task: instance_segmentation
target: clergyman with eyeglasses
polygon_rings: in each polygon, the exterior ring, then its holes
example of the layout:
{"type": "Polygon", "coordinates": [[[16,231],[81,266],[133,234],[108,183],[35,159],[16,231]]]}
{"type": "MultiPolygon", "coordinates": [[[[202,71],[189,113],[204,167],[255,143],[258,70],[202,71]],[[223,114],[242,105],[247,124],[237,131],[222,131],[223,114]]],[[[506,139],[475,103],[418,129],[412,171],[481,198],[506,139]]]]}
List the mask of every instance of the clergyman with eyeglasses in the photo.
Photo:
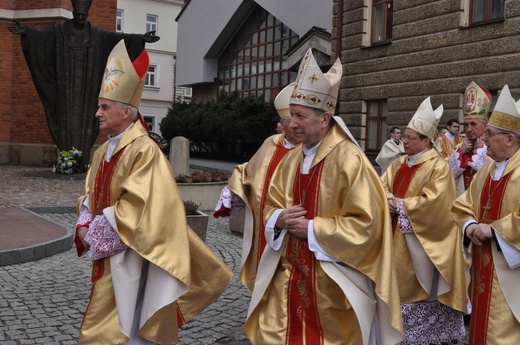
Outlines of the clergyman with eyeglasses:
{"type": "Polygon", "coordinates": [[[467,191],[454,202],[452,210],[455,220],[464,233],[464,248],[472,263],[470,272],[472,280],[470,297],[473,308],[470,325],[469,344],[520,344],[520,251],[520,166],[520,114],[506,84],[501,92],[484,133],[483,139],[487,147],[487,154],[491,159],[474,177],[467,191]]]}
{"type": "Polygon", "coordinates": [[[467,265],[462,252],[462,236],[450,214],[452,204],[456,197],[455,181],[447,161],[441,157],[433,145],[435,131],[443,112],[443,105],[433,110],[429,96],[422,103],[405,129],[403,139],[405,155],[393,161],[381,177],[387,196],[387,206],[392,216],[392,230],[394,257],[397,271],[404,335],[402,344],[444,344],[455,343],[464,338],[465,333],[463,315],[467,310],[467,290],[466,271],[467,265]]]}

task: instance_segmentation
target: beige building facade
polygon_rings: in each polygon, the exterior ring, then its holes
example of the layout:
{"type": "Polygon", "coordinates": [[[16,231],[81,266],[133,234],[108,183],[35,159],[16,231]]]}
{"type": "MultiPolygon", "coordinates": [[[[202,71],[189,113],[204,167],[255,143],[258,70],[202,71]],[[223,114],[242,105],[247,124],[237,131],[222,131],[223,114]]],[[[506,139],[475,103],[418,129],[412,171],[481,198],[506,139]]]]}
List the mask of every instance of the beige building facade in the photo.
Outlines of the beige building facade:
{"type": "Polygon", "coordinates": [[[333,56],[339,55],[343,64],[344,75],[341,83],[339,112],[369,156],[374,157],[387,139],[389,129],[393,126],[405,127],[417,108],[426,97],[431,96],[433,108],[443,104],[444,114],[441,120],[441,125],[453,118],[462,120],[463,93],[467,85],[472,81],[482,85],[493,94],[492,110],[499,90],[506,84],[510,86],[514,97],[520,97],[520,1],[516,0],[398,0],[334,0],[333,23],[333,56]]]}

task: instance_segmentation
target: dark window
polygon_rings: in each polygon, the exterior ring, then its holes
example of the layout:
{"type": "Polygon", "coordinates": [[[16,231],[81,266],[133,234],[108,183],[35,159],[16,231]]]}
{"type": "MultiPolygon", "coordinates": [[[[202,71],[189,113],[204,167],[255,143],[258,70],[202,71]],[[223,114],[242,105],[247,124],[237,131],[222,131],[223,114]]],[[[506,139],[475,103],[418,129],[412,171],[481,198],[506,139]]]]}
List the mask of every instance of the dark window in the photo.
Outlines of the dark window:
{"type": "Polygon", "coordinates": [[[391,40],[392,36],[393,16],[393,0],[374,0],[372,3],[372,29],[371,44],[383,42],[391,40]]]}
{"type": "Polygon", "coordinates": [[[154,131],[155,129],[155,121],[156,117],[154,116],[145,116],[147,115],[143,116],[144,121],[145,121],[148,126],[150,131],[154,131]]]}
{"type": "Polygon", "coordinates": [[[366,151],[375,151],[379,150],[386,140],[387,134],[387,105],[386,101],[371,101],[367,103],[367,114],[366,137],[366,151]]]}
{"type": "Polygon", "coordinates": [[[285,54],[291,45],[298,40],[298,35],[258,5],[249,18],[240,29],[219,58],[219,77],[221,84],[220,88],[227,92],[237,91],[243,96],[263,95],[266,102],[271,102],[278,92],[291,81],[296,79],[296,73],[289,73],[285,54]]]}
{"type": "Polygon", "coordinates": [[[479,24],[483,23],[503,20],[504,16],[504,6],[505,0],[470,0],[470,14],[471,24],[479,24]]]}

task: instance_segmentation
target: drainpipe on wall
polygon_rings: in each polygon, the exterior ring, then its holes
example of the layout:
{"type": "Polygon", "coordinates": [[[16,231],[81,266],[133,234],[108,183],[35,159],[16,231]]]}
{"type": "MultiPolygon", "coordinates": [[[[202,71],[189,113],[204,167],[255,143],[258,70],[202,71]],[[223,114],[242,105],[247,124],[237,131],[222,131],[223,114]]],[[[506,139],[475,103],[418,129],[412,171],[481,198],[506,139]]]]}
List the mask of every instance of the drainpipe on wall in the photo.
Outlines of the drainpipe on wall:
{"type": "Polygon", "coordinates": [[[343,5],[343,0],[337,0],[337,8],[336,29],[336,58],[340,58],[341,56],[341,49],[342,29],[342,25],[343,5]]]}
{"type": "Polygon", "coordinates": [[[173,57],[173,103],[176,103],[176,54],[174,54],[173,57]]]}

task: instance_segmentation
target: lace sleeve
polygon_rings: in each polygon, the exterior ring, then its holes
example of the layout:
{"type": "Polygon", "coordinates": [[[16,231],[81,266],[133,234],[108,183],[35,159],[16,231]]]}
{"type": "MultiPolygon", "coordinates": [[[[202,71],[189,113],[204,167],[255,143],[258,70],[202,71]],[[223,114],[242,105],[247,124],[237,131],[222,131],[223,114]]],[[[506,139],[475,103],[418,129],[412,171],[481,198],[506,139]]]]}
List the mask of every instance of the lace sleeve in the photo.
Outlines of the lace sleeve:
{"type": "Polygon", "coordinates": [[[214,218],[225,217],[229,217],[230,215],[230,211],[232,207],[232,194],[233,194],[230,189],[226,186],[222,190],[220,194],[219,199],[216,205],[215,209],[213,213],[214,218]]]}
{"type": "Polygon", "coordinates": [[[89,209],[83,204],[80,209],[80,213],[76,224],[74,240],[78,257],[81,257],[85,253],[86,249],[83,244],[83,243],[79,237],[78,234],[79,229],[83,227],[88,228],[90,224],[92,219],[92,215],[89,209]]]}
{"type": "Polygon", "coordinates": [[[466,169],[467,165],[468,164],[464,164],[461,153],[460,154],[460,149],[458,149],[454,151],[449,160],[449,164],[455,178],[459,177],[464,171],[466,169]]]}
{"type": "Polygon", "coordinates": [[[89,209],[84,205],[82,205],[80,209],[80,213],[76,224],[76,230],[82,227],[88,227],[90,223],[92,220],[92,215],[89,209]]]}
{"type": "Polygon", "coordinates": [[[96,260],[112,256],[126,250],[127,246],[126,244],[122,242],[117,232],[109,223],[104,215],[97,215],[90,224],[89,229],[85,237],[85,240],[90,246],[88,253],[89,257],[93,260],[96,260]]]}
{"type": "Polygon", "coordinates": [[[401,233],[405,234],[408,233],[414,233],[413,228],[407,215],[401,200],[400,199],[397,205],[396,210],[396,211],[398,215],[398,225],[400,229],[401,233]]]}
{"type": "Polygon", "coordinates": [[[225,217],[233,216],[235,214],[245,206],[244,202],[239,196],[234,193],[226,186],[222,190],[218,201],[213,214],[214,218],[225,217]]]}
{"type": "Polygon", "coordinates": [[[472,167],[475,171],[479,171],[487,162],[487,147],[483,146],[485,147],[479,148],[476,151],[472,156],[470,162],[468,162],[468,165],[472,167]]]}

